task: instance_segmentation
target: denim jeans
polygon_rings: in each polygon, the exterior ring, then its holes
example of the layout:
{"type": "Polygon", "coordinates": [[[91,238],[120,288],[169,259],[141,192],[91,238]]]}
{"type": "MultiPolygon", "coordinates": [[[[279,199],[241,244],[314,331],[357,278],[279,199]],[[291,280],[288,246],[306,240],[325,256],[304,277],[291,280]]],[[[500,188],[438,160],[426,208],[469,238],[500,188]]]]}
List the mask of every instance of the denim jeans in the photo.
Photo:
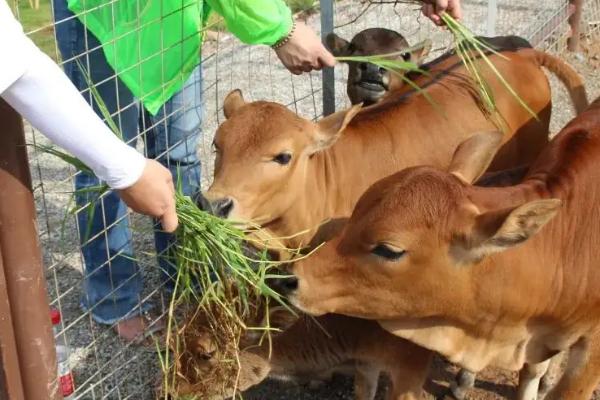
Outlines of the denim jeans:
{"type": "MultiPolygon", "coordinates": [[[[200,134],[201,118],[201,68],[197,67],[182,89],[171,98],[153,117],[144,112],[130,91],[119,79],[114,77],[114,71],[107,63],[98,41],[73,15],[67,8],[66,0],[54,0],[54,13],[58,46],[64,61],[64,71],[73,83],[93,105],[97,115],[102,116],[99,108],[91,98],[85,76],[78,65],[76,59],[83,65],[115,122],[120,128],[124,140],[135,148],[139,132],[146,131],[144,138],[148,158],[155,158],[169,169],[186,195],[194,196],[200,190],[200,163],[196,154],[196,145],[200,134]]],[[[85,190],[100,184],[97,178],[80,172],[75,178],[76,200],[79,208],[91,203],[93,205],[79,212],[77,216],[82,253],[85,265],[82,307],[90,312],[98,323],[112,324],[122,319],[138,315],[151,306],[141,301],[143,281],[140,269],[135,260],[126,206],[113,191],[98,202],[97,194],[85,190]]],[[[172,289],[172,278],[176,270],[165,256],[174,239],[173,235],[162,232],[155,220],[155,247],[167,290],[172,289]]]]}

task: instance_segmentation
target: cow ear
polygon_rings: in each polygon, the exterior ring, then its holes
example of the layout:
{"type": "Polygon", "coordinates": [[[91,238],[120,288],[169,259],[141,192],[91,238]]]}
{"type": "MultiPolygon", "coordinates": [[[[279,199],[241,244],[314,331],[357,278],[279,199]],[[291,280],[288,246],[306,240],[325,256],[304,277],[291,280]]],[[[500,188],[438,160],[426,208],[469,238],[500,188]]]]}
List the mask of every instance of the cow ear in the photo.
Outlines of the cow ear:
{"type": "Polygon", "coordinates": [[[331,33],[326,36],[325,43],[326,46],[334,56],[338,57],[350,55],[350,43],[346,40],[342,38],[334,33],[331,33]]]}
{"type": "Polygon", "coordinates": [[[403,57],[405,61],[408,61],[418,65],[422,64],[424,59],[426,58],[430,51],[432,47],[432,41],[429,39],[425,39],[425,40],[410,48],[407,51],[403,57]]]}
{"type": "Polygon", "coordinates": [[[551,220],[561,208],[563,202],[559,199],[544,199],[530,202],[514,208],[480,214],[476,217],[473,238],[469,251],[475,259],[485,255],[502,251],[522,243],[529,239],[541,230],[543,226],[551,220]]]}
{"type": "Polygon", "coordinates": [[[362,103],[353,106],[349,109],[337,112],[322,119],[315,125],[317,125],[313,143],[309,150],[310,150],[311,154],[325,149],[333,145],[340,136],[348,124],[356,115],[360,110],[362,106],[362,103]]]}
{"type": "Polygon", "coordinates": [[[453,156],[448,172],[454,175],[464,182],[470,184],[476,181],[485,171],[491,163],[502,142],[503,136],[502,132],[498,131],[493,131],[476,134],[462,142],[457,148],[453,156]]]}
{"type": "Polygon", "coordinates": [[[235,89],[226,96],[224,100],[223,106],[225,118],[229,119],[233,115],[238,111],[238,109],[245,105],[246,103],[243,97],[242,91],[239,89],[235,89]]]}

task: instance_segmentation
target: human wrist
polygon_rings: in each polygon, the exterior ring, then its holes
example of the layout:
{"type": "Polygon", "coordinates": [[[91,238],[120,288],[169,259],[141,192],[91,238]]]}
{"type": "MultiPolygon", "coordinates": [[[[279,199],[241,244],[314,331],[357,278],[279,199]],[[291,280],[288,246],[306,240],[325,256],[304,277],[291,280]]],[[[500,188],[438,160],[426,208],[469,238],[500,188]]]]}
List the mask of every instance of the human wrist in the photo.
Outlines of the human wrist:
{"type": "Polygon", "coordinates": [[[282,47],[288,43],[291,39],[293,35],[296,30],[297,25],[295,20],[292,20],[291,26],[287,34],[284,36],[271,46],[274,50],[280,49],[282,47]]]}

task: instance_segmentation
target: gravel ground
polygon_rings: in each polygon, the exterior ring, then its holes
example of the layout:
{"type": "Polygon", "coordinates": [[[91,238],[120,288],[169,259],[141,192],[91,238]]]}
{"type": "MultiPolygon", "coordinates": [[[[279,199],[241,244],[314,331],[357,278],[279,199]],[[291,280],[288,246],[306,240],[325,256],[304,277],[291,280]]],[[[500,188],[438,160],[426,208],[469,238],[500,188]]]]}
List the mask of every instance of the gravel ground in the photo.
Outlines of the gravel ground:
{"type": "MultiPolygon", "coordinates": [[[[32,172],[40,221],[40,238],[44,251],[49,291],[53,304],[62,310],[66,336],[71,348],[70,362],[75,374],[78,399],[151,399],[154,385],[159,374],[160,364],[152,349],[126,346],[118,340],[112,330],[97,325],[79,307],[82,264],[77,243],[76,220],[72,215],[65,217],[70,198],[72,170],[54,158],[31,150],[32,172]]],[[[212,154],[210,146],[215,128],[222,119],[221,107],[224,96],[232,89],[241,88],[249,100],[266,99],[282,102],[306,117],[318,119],[322,107],[320,74],[298,77],[292,76],[280,67],[275,56],[268,48],[243,46],[229,35],[219,34],[216,41],[208,42],[204,49],[204,82],[205,120],[203,126],[204,137],[198,149],[203,161],[205,185],[212,174],[212,154]]],[[[350,25],[341,26],[335,31],[349,39],[355,33],[367,27],[379,26],[400,30],[412,44],[425,37],[433,37],[436,54],[448,45],[450,39],[447,33],[418,18],[418,12],[414,6],[401,5],[395,8],[387,5],[370,8],[350,25]]],[[[254,400],[275,400],[352,399],[351,380],[337,376],[333,381],[317,388],[268,381],[248,393],[246,398],[254,400]]],[[[502,5],[498,17],[497,34],[515,33],[527,36],[534,30],[536,24],[552,15],[560,1],[521,0],[513,7],[511,0],[498,2],[502,5]]],[[[164,311],[165,302],[159,287],[159,276],[153,254],[153,242],[148,219],[132,216],[131,221],[134,228],[134,245],[146,284],[144,296],[164,311]]],[[[582,54],[564,56],[585,78],[590,100],[600,95],[600,50],[598,42],[585,38],[582,54]]],[[[516,374],[490,370],[481,374],[471,398],[482,399],[501,399],[513,393],[516,374]]],[[[551,76],[554,101],[552,132],[556,132],[574,115],[563,87],[551,76]]],[[[442,394],[456,369],[438,360],[427,388],[431,399],[442,394]]],[[[485,33],[485,3],[465,0],[466,22],[479,33],[485,33]]],[[[353,21],[365,6],[357,0],[346,0],[336,3],[336,22],[340,25],[353,21]]],[[[336,69],[336,101],[338,109],[347,105],[345,94],[345,67],[336,69]]],[[[29,132],[29,142],[45,143],[45,138],[29,132]]],[[[318,14],[308,17],[308,23],[318,28],[318,14]]]]}

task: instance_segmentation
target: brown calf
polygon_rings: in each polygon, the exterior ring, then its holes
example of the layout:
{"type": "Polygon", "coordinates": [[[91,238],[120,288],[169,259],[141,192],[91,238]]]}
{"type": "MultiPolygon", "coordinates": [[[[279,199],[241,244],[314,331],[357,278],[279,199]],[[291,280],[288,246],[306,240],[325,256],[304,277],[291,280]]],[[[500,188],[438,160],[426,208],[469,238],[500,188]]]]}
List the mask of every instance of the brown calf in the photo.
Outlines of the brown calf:
{"type": "MultiPolygon", "coordinates": [[[[326,39],[326,44],[330,51],[337,57],[381,55],[392,54],[389,59],[408,61],[420,65],[431,49],[432,44],[431,40],[425,40],[411,48],[403,36],[395,31],[382,28],[370,28],[360,32],[349,42],[333,33],[329,34],[326,39]]],[[[378,102],[389,92],[397,89],[405,83],[398,73],[392,73],[371,63],[349,61],[348,66],[347,93],[352,104],[372,105],[378,102]]]]}
{"type": "Polygon", "coordinates": [[[447,172],[431,167],[412,167],[377,182],[360,199],[341,237],[328,243],[307,260],[298,262],[292,269],[299,281],[288,283],[293,303],[305,311],[317,315],[332,312],[376,320],[389,332],[440,353],[452,361],[473,371],[492,365],[514,370],[529,365],[544,370],[552,356],[563,350],[570,350],[567,371],[546,399],[588,400],[600,379],[600,229],[600,98],[585,112],[568,124],[539,157],[522,183],[506,188],[483,188],[470,185],[486,170],[501,141],[501,134],[481,134],[468,139],[458,147],[447,172]]]}
{"type": "MultiPolygon", "coordinates": [[[[285,329],[282,333],[273,334],[271,343],[264,339],[259,345],[259,337],[248,336],[241,344],[240,367],[237,384],[232,383],[228,388],[214,388],[214,393],[220,393],[220,396],[215,395],[212,400],[231,397],[236,387],[238,392],[242,392],[261,382],[268,376],[275,379],[286,381],[311,381],[317,379],[326,379],[334,372],[355,375],[355,400],[373,400],[376,396],[378,381],[381,373],[388,375],[391,384],[386,398],[392,400],[418,400],[429,369],[432,352],[399,338],[382,329],[376,322],[337,315],[328,315],[316,318],[306,316],[292,317],[286,309],[271,313],[270,326],[285,329]],[[277,323],[277,319],[282,319],[279,314],[284,314],[284,327],[277,323]]],[[[212,347],[209,338],[199,334],[188,347],[198,360],[206,360],[199,365],[204,374],[209,376],[209,370],[217,360],[212,360],[209,349],[212,347]]]]}
{"type": "MultiPolygon", "coordinates": [[[[424,97],[404,88],[378,104],[361,110],[359,106],[333,114],[316,123],[302,118],[279,104],[260,101],[247,104],[238,90],[230,93],[223,104],[227,120],[219,127],[214,140],[216,151],[214,182],[206,194],[217,214],[234,220],[253,221],[269,228],[276,237],[290,237],[285,243],[289,248],[307,245],[323,220],[348,217],[358,198],[373,182],[405,167],[425,163],[440,166],[447,165],[456,146],[475,131],[490,130],[493,126],[481,111],[470,86],[466,81],[464,68],[457,56],[447,56],[427,66],[431,76],[414,78],[437,104],[437,109],[424,97]]],[[[547,66],[567,83],[579,110],[586,102],[581,79],[571,68],[556,58],[532,49],[502,52],[508,61],[493,55],[491,59],[509,83],[541,118],[536,122],[510,95],[486,67],[484,71],[494,93],[498,107],[509,127],[503,146],[492,166],[492,170],[529,164],[547,141],[547,131],[551,106],[549,83],[540,66],[547,66]]]]}

